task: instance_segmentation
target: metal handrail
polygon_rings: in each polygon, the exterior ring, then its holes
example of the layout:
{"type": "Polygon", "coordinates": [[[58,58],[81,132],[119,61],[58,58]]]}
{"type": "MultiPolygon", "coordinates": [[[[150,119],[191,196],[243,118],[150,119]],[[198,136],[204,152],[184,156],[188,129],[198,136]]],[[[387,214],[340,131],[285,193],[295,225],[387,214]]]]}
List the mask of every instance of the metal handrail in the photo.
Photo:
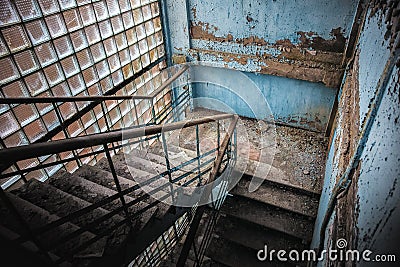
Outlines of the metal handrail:
{"type": "Polygon", "coordinates": [[[172,76],[159,87],[149,95],[141,95],[125,96],[111,95],[103,96],[81,96],[59,97],[28,97],[6,98],[0,98],[0,104],[23,104],[46,103],[73,102],[100,102],[114,100],[149,100],[153,99],[161,92],[174,82],[178,78],[190,68],[186,65],[172,76]]]}
{"type": "Polygon", "coordinates": [[[229,119],[235,116],[231,114],[223,114],[221,115],[215,115],[189,121],[182,121],[168,124],[147,126],[140,128],[124,130],[119,130],[112,132],[101,133],[90,135],[72,138],[41,143],[32,144],[18,147],[6,148],[0,150],[0,172],[4,171],[10,163],[27,159],[65,152],[84,148],[102,145],[106,143],[111,143],[121,141],[123,137],[126,139],[130,139],[158,134],[171,131],[221,120],[229,119]]]}

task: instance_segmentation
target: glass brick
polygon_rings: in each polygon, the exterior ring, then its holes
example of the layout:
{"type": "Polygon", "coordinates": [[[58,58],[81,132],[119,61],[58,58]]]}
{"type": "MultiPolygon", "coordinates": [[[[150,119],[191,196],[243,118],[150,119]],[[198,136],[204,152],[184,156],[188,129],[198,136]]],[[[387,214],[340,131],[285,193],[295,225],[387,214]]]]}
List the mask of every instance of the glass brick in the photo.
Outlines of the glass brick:
{"type": "Polygon", "coordinates": [[[28,124],[34,120],[38,118],[38,114],[34,105],[30,104],[31,105],[19,105],[13,109],[14,111],[14,113],[17,119],[22,126],[24,126],[28,124]]]}
{"type": "Polygon", "coordinates": [[[157,47],[158,54],[160,58],[164,56],[165,54],[165,50],[163,45],[161,45],[157,47]]]}
{"type": "Polygon", "coordinates": [[[133,0],[129,1],[131,2],[131,8],[133,9],[137,8],[141,6],[141,4],[140,0],[133,0]]]}
{"type": "Polygon", "coordinates": [[[133,59],[132,66],[135,73],[139,72],[142,68],[142,65],[139,57],[138,59],[134,60],[133,59]]]}
{"type": "Polygon", "coordinates": [[[59,63],[58,63],[50,66],[45,69],[44,70],[45,75],[51,87],[58,83],[62,81],[64,78],[61,67],[59,63]]]}
{"type": "Polygon", "coordinates": [[[68,103],[61,104],[59,107],[60,113],[64,120],[68,119],[73,116],[76,112],[76,108],[74,104],[75,103],[66,102],[68,103]]]}
{"type": "Polygon", "coordinates": [[[159,45],[163,43],[163,37],[162,32],[158,32],[154,34],[154,37],[156,41],[156,44],[159,45]]]}
{"type": "Polygon", "coordinates": [[[86,86],[90,86],[97,82],[98,80],[98,79],[93,67],[91,67],[82,72],[83,76],[86,86]]]}
{"type": "Polygon", "coordinates": [[[40,17],[41,15],[39,7],[36,2],[37,1],[29,0],[15,0],[15,4],[19,13],[21,17],[24,21],[35,18],[40,17]]]}
{"type": "Polygon", "coordinates": [[[154,27],[153,22],[151,19],[150,21],[148,21],[145,23],[145,27],[146,33],[148,36],[154,33],[155,31],[154,27]]]}
{"type": "Polygon", "coordinates": [[[15,23],[20,21],[19,17],[16,11],[10,1],[0,1],[0,23],[3,27],[4,26],[15,23]]]}
{"type": "Polygon", "coordinates": [[[112,90],[113,85],[111,80],[108,75],[108,77],[107,77],[100,81],[100,84],[103,92],[105,93],[109,91],[111,88],[112,90]]]}
{"type": "Polygon", "coordinates": [[[92,111],[91,111],[87,113],[83,115],[82,114],[81,120],[85,128],[87,128],[95,122],[95,118],[92,111]]]}
{"type": "Polygon", "coordinates": [[[4,113],[1,115],[0,116],[0,125],[3,127],[0,127],[0,137],[3,139],[11,134],[15,132],[19,129],[18,123],[12,114],[11,111],[7,111],[9,112],[4,113]]]}
{"type": "Polygon", "coordinates": [[[119,5],[117,0],[106,0],[107,5],[110,16],[111,17],[119,14],[120,12],[119,5]]]}
{"type": "Polygon", "coordinates": [[[156,32],[157,31],[161,31],[162,27],[161,26],[161,21],[160,17],[156,17],[158,18],[153,19],[153,24],[156,32]]]}
{"type": "Polygon", "coordinates": [[[114,86],[116,86],[121,83],[123,82],[123,75],[121,70],[120,69],[116,71],[117,72],[112,73],[112,78],[114,86]]]}
{"type": "Polygon", "coordinates": [[[35,96],[40,93],[46,90],[47,90],[48,86],[47,85],[44,77],[42,73],[41,72],[37,72],[35,73],[34,73],[24,79],[27,85],[29,91],[32,96],[35,96]]]}
{"type": "Polygon", "coordinates": [[[92,65],[93,63],[89,53],[88,48],[77,53],[78,62],[79,62],[81,69],[82,70],[83,70],[92,65]]]}
{"type": "Polygon", "coordinates": [[[121,12],[124,12],[130,10],[130,5],[129,0],[119,0],[118,3],[119,1],[119,5],[121,12]]]}
{"type": "Polygon", "coordinates": [[[76,74],[80,71],[78,62],[75,56],[71,56],[61,61],[61,64],[63,68],[65,74],[67,78],[72,76],[76,74]]]}
{"type": "Polygon", "coordinates": [[[96,69],[98,73],[100,79],[104,78],[105,77],[110,74],[110,71],[106,60],[105,60],[103,61],[102,61],[96,64],[96,69]]]}
{"type": "Polygon", "coordinates": [[[79,12],[82,19],[83,25],[86,26],[90,25],[96,22],[96,18],[92,5],[86,5],[84,6],[79,8],[79,12]]]}
{"type": "Polygon", "coordinates": [[[122,13],[122,17],[125,29],[128,29],[134,26],[134,22],[133,17],[131,12],[127,12],[123,14],[122,13]]]}
{"type": "Polygon", "coordinates": [[[73,49],[72,45],[70,42],[69,38],[66,36],[65,36],[58,39],[54,40],[54,44],[59,58],[63,58],[70,55],[74,52],[73,49]]]}
{"type": "Polygon", "coordinates": [[[48,131],[50,131],[56,128],[56,127],[60,125],[58,118],[55,111],[50,111],[42,117],[48,131]]]}
{"type": "Polygon", "coordinates": [[[129,49],[124,49],[126,50],[122,50],[119,54],[120,59],[122,67],[123,66],[124,66],[129,63],[130,63],[130,58],[129,49]]]}
{"type": "Polygon", "coordinates": [[[133,71],[131,65],[132,64],[129,64],[127,65],[122,68],[123,74],[125,79],[127,79],[133,76],[133,71]]]}
{"type": "Polygon", "coordinates": [[[136,28],[136,33],[138,40],[141,40],[145,38],[146,36],[146,34],[145,29],[143,24],[139,25],[136,28]]]}
{"type": "Polygon", "coordinates": [[[149,55],[151,63],[155,62],[158,58],[158,52],[156,48],[155,48],[149,52],[149,55]]]}
{"type": "Polygon", "coordinates": [[[79,74],[73,77],[68,79],[68,83],[70,87],[72,94],[73,95],[75,96],[81,92],[86,88],[85,85],[84,81],[82,77],[83,76],[79,74]]]}
{"type": "Polygon", "coordinates": [[[109,56],[116,53],[117,51],[117,49],[115,41],[113,37],[110,38],[104,41],[105,53],[106,51],[107,56],[109,56]]]}
{"type": "Polygon", "coordinates": [[[56,14],[45,18],[48,28],[53,39],[54,38],[55,38],[65,34],[67,31],[64,21],[60,14],[56,14]]]}
{"type": "Polygon", "coordinates": [[[117,35],[116,34],[115,38],[118,50],[120,51],[121,50],[127,48],[128,44],[127,43],[126,37],[124,33],[122,33],[117,35]]]}
{"type": "Polygon", "coordinates": [[[95,96],[98,95],[102,95],[102,92],[100,88],[99,83],[98,85],[97,83],[93,85],[88,88],[88,91],[89,95],[95,96]]]}
{"type": "Polygon", "coordinates": [[[70,125],[69,125],[67,129],[71,137],[75,137],[79,135],[83,130],[83,128],[80,122],[78,121],[75,122],[70,125]]]}
{"type": "Polygon", "coordinates": [[[18,68],[23,75],[31,72],[37,70],[39,66],[38,65],[34,57],[33,51],[29,50],[26,50],[13,56],[16,62],[18,68]]]}
{"type": "Polygon", "coordinates": [[[128,44],[130,46],[136,43],[137,42],[137,38],[136,34],[135,29],[130,29],[126,31],[126,35],[128,44]]]}
{"type": "Polygon", "coordinates": [[[92,2],[90,1],[92,0],[77,0],[77,2],[79,6],[84,5],[92,2]]]}
{"type": "Polygon", "coordinates": [[[8,52],[7,47],[3,39],[0,36],[0,56],[2,56],[8,54],[8,52]]]}
{"type": "Polygon", "coordinates": [[[151,5],[152,15],[155,17],[160,15],[159,10],[158,2],[153,3],[151,5]]]}
{"type": "Polygon", "coordinates": [[[79,17],[78,11],[75,9],[71,10],[69,10],[64,12],[63,15],[69,32],[71,32],[78,29],[82,27],[82,24],[79,17]]]}
{"type": "Polygon", "coordinates": [[[51,90],[54,96],[59,97],[67,96],[71,96],[71,94],[68,86],[66,82],[63,82],[51,88],[51,90]]]}
{"type": "Polygon", "coordinates": [[[110,57],[109,56],[108,61],[111,72],[113,72],[117,70],[119,67],[120,69],[120,62],[118,56],[119,55],[114,55],[110,57]]]}
{"type": "Polygon", "coordinates": [[[18,97],[28,97],[30,96],[24,84],[21,81],[17,81],[15,82],[3,87],[2,89],[5,97],[13,98],[18,97]]]}
{"type": "Polygon", "coordinates": [[[3,36],[11,52],[14,52],[30,47],[30,43],[28,38],[26,35],[25,31],[23,30],[22,26],[18,25],[19,26],[14,26],[2,30],[3,36]]]}
{"type": "Polygon", "coordinates": [[[100,43],[99,43],[90,47],[91,53],[95,62],[98,62],[106,57],[104,49],[102,44],[100,43]]]}
{"type": "Polygon", "coordinates": [[[152,50],[153,49],[157,46],[156,41],[153,35],[148,37],[147,38],[148,50],[152,50]]]}
{"type": "Polygon", "coordinates": [[[19,76],[18,70],[17,69],[13,62],[10,58],[2,58],[4,59],[0,59],[0,65],[2,69],[0,72],[0,84],[3,84],[9,82],[18,78],[19,76]]]}
{"type": "Polygon", "coordinates": [[[75,0],[59,0],[59,3],[62,10],[68,9],[76,6],[76,4],[75,0]]]}
{"type": "Polygon", "coordinates": [[[24,131],[31,143],[34,142],[43,136],[44,136],[47,131],[45,126],[39,118],[28,125],[24,127],[24,131]]]}
{"type": "Polygon", "coordinates": [[[152,14],[150,5],[146,5],[142,7],[142,12],[144,20],[145,21],[152,19],[152,14]]]}
{"type": "MultiPolygon", "coordinates": [[[[80,101],[78,102],[76,102],[76,103],[78,110],[81,110],[90,104],[90,102],[86,101],[87,102],[80,101]]],[[[85,91],[82,92],[76,96],[88,96],[88,93],[85,91]]]]}
{"type": "Polygon", "coordinates": [[[42,67],[48,66],[49,65],[57,61],[57,57],[56,53],[53,48],[52,44],[50,42],[41,45],[37,47],[35,47],[35,52],[42,67]]]}
{"type": "Polygon", "coordinates": [[[84,30],[81,30],[71,33],[70,37],[74,48],[76,52],[81,50],[87,47],[88,45],[85,35],[83,31],[84,30]]]}
{"type": "Polygon", "coordinates": [[[122,19],[120,16],[116,16],[116,17],[111,18],[112,29],[113,29],[114,34],[120,33],[120,32],[124,31],[122,19]]]}
{"type": "Polygon", "coordinates": [[[7,148],[12,147],[16,147],[30,144],[24,133],[22,132],[24,131],[19,131],[5,139],[4,140],[5,145],[7,148]]]}
{"type": "Polygon", "coordinates": [[[94,44],[100,41],[101,39],[100,34],[98,28],[96,24],[94,24],[85,28],[85,33],[88,41],[90,45],[94,44]]]}
{"type": "Polygon", "coordinates": [[[34,45],[50,40],[50,36],[48,32],[47,31],[45,24],[43,20],[37,20],[26,24],[26,29],[32,43],[34,45]]]}
{"type": "Polygon", "coordinates": [[[99,21],[106,19],[109,17],[106,5],[105,5],[104,1],[98,1],[100,2],[95,2],[93,5],[98,22],[99,21]]]}
{"type": "Polygon", "coordinates": [[[107,20],[99,23],[100,32],[103,39],[105,39],[113,35],[111,24],[109,20],[107,20]]]}
{"type": "Polygon", "coordinates": [[[144,54],[149,50],[147,42],[147,39],[142,39],[144,40],[139,41],[139,47],[140,53],[143,55],[144,54]]]}
{"type": "Polygon", "coordinates": [[[39,0],[39,4],[44,15],[46,15],[58,12],[60,10],[58,5],[57,1],[51,0],[39,0]]]}
{"type": "Polygon", "coordinates": [[[136,8],[138,9],[133,10],[133,15],[135,24],[137,25],[143,22],[144,19],[143,16],[142,12],[140,8],[136,8]]]}

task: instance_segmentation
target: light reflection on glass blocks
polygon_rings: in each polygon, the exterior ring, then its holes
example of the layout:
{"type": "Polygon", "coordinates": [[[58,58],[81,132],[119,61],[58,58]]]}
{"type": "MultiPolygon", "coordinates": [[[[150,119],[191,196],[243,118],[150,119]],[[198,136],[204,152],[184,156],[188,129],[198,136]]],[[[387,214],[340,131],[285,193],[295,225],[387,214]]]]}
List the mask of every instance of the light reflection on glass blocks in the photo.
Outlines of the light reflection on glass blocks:
{"type": "Polygon", "coordinates": [[[58,118],[55,112],[56,111],[51,111],[44,115],[43,116],[43,120],[49,132],[55,128],[60,125],[58,118]]]}
{"type": "Polygon", "coordinates": [[[5,146],[8,147],[14,147],[21,146],[29,144],[29,142],[24,133],[22,132],[24,131],[19,131],[5,139],[4,140],[5,146]]]}
{"type": "Polygon", "coordinates": [[[96,67],[95,65],[99,78],[101,79],[105,77],[109,74],[110,74],[110,71],[106,60],[105,60],[96,64],[96,67]]]}
{"type": "Polygon", "coordinates": [[[83,70],[91,66],[92,66],[93,63],[89,53],[90,51],[89,52],[88,48],[77,53],[77,56],[78,60],[81,70],[83,70]]]}
{"type": "Polygon", "coordinates": [[[13,23],[20,22],[19,17],[14,7],[10,2],[11,1],[0,1],[0,20],[1,24],[5,26],[13,23]]]}
{"type": "Polygon", "coordinates": [[[127,12],[123,14],[122,13],[122,17],[125,29],[128,29],[134,26],[134,22],[133,17],[131,12],[127,12]]]}
{"type": "Polygon", "coordinates": [[[121,66],[120,63],[118,56],[119,55],[114,55],[110,57],[109,56],[108,61],[111,72],[113,72],[117,70],[121,66]]]}
{"type": "Polygon", "coordinates": [[[119,16],[115,16],[117,17],[114,17],[110,19],[111,21],[112,27],[114,34],[117,34],[123,31],[124,30],[123,25],[122,18],[119,16]]]}
{"type": "Polygon", "coordinates": [[[143,17],[142,12],[140,8],[136,8],[138,9],[133,10],[133,15],[135,24],[137,25],[143,22],[143,17]]]}
{"type": "Polygon", "coordinates": [[[113,35],[112,30],[111,24],[109,20],[106,20],[99,23],[99,27],[102,38],[105,39],[113,35]]]}
{"type": "Polygon", "coordinates": [[[98,1],[100,2],[96,2],[93,4],[96,16],[98,20],[99,21],[103,20],[109,17],[108,14],[107,8],[104,2],[105,1],[98,1]]]}
{"type": "Polygon", "coordinates": [[[121,65],[124,66],[130,62],[130,59],[129,50],[127,49],[124,50],[119,53],[119,56],[121,61],[121,65]]]}
{"type": "Polygon", "coordinates": [[[115,41],[113,37],[110,38],[104,41],[105,53],[106,51],[107,56],[109,56],[115,54],[117,51],[117,49],[115,41]]]}
{"type": "Polygon", "coordinates": [[[75,0],[59,0],[59,3],[62,10],[69,9],[67,8],[75,7],[76,5],[76,4],[75,0]]]}
{"type": "Polygon", "coordinates": [[[128,46],[125,34],[123,33],[116,35],[115,38],[117,46],[117,47],[119,51],[127,47],[128,46]]]}
{"type": "Polygon", "coordinates": [[[62,83],[57,85],[52,88],[51,90],[54,96],[58,97],[67,96],[71,96],[71,95],[70,91],[66,82],[64,82],[62,83]]]}
{"type": "Polygon", "coordinates": [[[70,87],[71,91],[74,96],[78,94],[84,90],[85,88],[84,80],[83,79],[81,74],[80,74],[73,76],[74,77],[68,79],[68,83],[70,87]]]}
{"type": "Polygon", "coordinates": [[[83,71],[83,77],[86,84],[86,86],[90,86],[97,82],[98,80],[98,79],[93,67],[91,67],[83,71]]]}
{"type": "Polygon", "coordinates": [[[145,28],[143,24],[139,25],[136,28],[136,35],[139,41],[140,40],[141,40],[145,38],[146,36],[145,28]]]}
{"type": "Polygon", "coordinates": [[[40,119],[37,119],[23,128],[26,135],[31,143],[34,142],[43,136],[47,131],[45,126],[40,119]]]}
{"type": "Polygon", "coordinates": [[[39,66],[36,62],[33,52],[34,51],[28,50],[26,50],[15,55],[14,58],[18,68],[22,75],[27,74],[38,69],[40,67],[39,66]]]}
{"type": "Polygon", "coordinates": [[[107,6],[109,11],[109,15],[112,16],[118,15],[120,13],[119,4],[117,0],[106,0],[107,6]]]}
{"type": "Polygon", "coordinates": [[[121,83],[123,82],[123,75],[121,70],[119,68],[116,72],[112,73],[112,78],[114,86],[116,86],[121,83]]]}

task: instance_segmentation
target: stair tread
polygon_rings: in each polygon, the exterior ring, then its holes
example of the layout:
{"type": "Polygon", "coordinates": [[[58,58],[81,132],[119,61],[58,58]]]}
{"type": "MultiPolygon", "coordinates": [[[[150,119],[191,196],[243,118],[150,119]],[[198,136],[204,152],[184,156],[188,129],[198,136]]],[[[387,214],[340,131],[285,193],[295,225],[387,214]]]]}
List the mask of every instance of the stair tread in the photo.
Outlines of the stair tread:
{"type": "MultiPolygon", "coordinates": [[[[91,203],[60,190],[48,184],[40,182],[35,179],[31,180],[22,187],[12,192],[18,196],[60,217],[64,217],[74,212],[91,205],[91,203]]],[[[85,226],[91,222],[109,213],[107,210],[101,208],[97,208],[92,211],[77,218],[72,220],[73,223],[81,227],[85,226]]],[[[129,229],[125,224],[113,231],[113,233],[109,235],[108,242],[111,249],[114,249],[119,246],[122,241],[123,243],[123,237],[128,235],[129,229]]],[[[114,216],[92,227],[91,230],[94,234],[99,234],[106,229],[124,220],[124,218],[118,215],[114,215],[114,216]]]]}
{"type": "MultiPolygon", "coordinates": [[[[46,182],[59,189],[70,194],[87,201],[93,204],[118,193],[116,190],[105,187],[99,184],[95,183],[80,176],[75,174],[71,174],[67,172],[64,172],[59,174],[51,176],[46,182]]],[[[147,211],[142,214],[139,218],[137,227],[142,228],[151,218],[155,211],[153,209],[153,214],[147,214],[152,212],[152,211],[147,211]]],[[[112,211],[122,206],[119,198],[101,207],[109,211],[112,211]]],[[[140,202],[137,204],[129,207],[129,211],[133,213],[141,210],[147,206],[147,203],[140,202]]],[[[123,197],[127,204],[135,199],[129,196],[128,196],[123,197]]],[[[122,210],[119,214],[124,217],[124,212],[122,210]]],[[[94,175],[92,173],[90,176],[94,175]]],[[[93,177],[96,179],[96,176],[93,177]]]]}
{"type": "Polygon", "coordinates": [[[257,259],[257,251],[240,245],[218,237],[214,237],[210,243],[210,245],[207,250],[206,255],[210,257],[214,261],[233,267],[243,267],[274,266],[278,267],[287,266],[295,266],[287,262],[286,263],[278,262],[262,262],[257,259]]]}
{"type": "MultiPolygon", "coordinates": [[[[138,184],[137,181],[146,181],[154,177],[155,175],[145,171],[143,171],[127,165],[125,159],[120,156],[118,157],[114,156],[113,161],[114,167],[118,177],[121,187],[123,190],[138,184]],[[136,180],[132,177],[134,176],[137,177],[136,180]]],[[[107,159],[103,158],[93,167],[87,167],[84,169],[80,168],[76,173],[80,175],[85,172],[86,174],[83,176],[87,179],[93,179],[88,177],[93,172],[100,173],[98,172],[103,172],[104,175],[100,175],[101,177],[100,183],[105,186],[108,187],[114,183],[114,178],[110,172],[110,168],[107,159]],[[105,170],[108,173],[104,173],[105,170]]],[[[162,218],[169,209],[170,205],[161,202],[157,204],[158,209],[155,218],[162,218]]],[[[136,197],[142,196],[145,193],[141,190],[137,190],[135,193],[136,197]]],[[[149,198],[147,202],[150,203],[154,203],[155,200],[153,198],[149,198]]],[[[158,180],[154,183],[151,183],[151,185],[157,185],[158,180]]]]}
{"type": "Polygon", "coordinates": [[[314,222],[307,217],[284,210],[256,201],[245,198],[237,197],[228,197],[222,207],[222,211],[227,214],[244,220],[247,220],[256,224],[297,237],[309,242],[311,241],[312,237],[314,222]]]}
{"type": "Polygon", "coordinates": [[[273,249],[277,251],[283,249],[289,251],[294,249],[298,251],[302,251],[309,248],[307,245],[302,243],[299,239],[293,237],[255,224],[241,219],[228,216],[221,216],[218,221],[215,231],[216,234],[221,237],[255,250],[263,249],[266,244],[269,249],[273,249]]]}
{"type": "Polygon", "coordinates": [[[249,192],[250,181],[242,179],[239,183],[231,192],[233,195],[238,195],[262,202],[268,204],[284,209],[301,214],[307,216],[315,218],[317,214],[319,202],[316,198],[290,190],[286,190],[272,185],[268,183],[263,183],[257,190],[253,192],[249,192]]]}
{"type": "Polygon", "coordinates": [[[238,159],[235,170],[236,173],[243,174],[249,178],[252,178],[258,181],[262,182],[264,181],[271,182],[296,189],[316,195],[320,195],[322,189],[316,186],[317,182],[313,177],[308,178],[310,179],[300,181],[295,178],[288,175],[282,170],[271,165],[266,163],[252,160],[242,160],[238,159]]]}
{"type": "MultiPolygon", "coordinates": [[[[16,196],[10,193],[6,193],[8,197],[25,221],[29,222],[31,228],[36,229],[44,226],[61,218],[34,204],[16,196]]],[[[60,239],[80,229],[78,225],[68,222],[44,233],[38,236],[38,240],[43,242],[44,245],[57,244],[60,239]]],[[[85,231],[77,237],[73,238],[65,243],[53,249],[55,254],[61,256],[67,256],[77,247],[95,237],[95,234],[85,231]]],[[[3,204],[4,203],[0,202],[0,217],[2,226],[19,235],[23,235],[24,231],[16,219],[3,204]]],[[[81,257],[83,258],[89,256],[94,257],[101,257],[104,251],[106,244],[106,238],[102,238],[97,241],[81,252],[73,256],[77,259],[81,257]]]]}

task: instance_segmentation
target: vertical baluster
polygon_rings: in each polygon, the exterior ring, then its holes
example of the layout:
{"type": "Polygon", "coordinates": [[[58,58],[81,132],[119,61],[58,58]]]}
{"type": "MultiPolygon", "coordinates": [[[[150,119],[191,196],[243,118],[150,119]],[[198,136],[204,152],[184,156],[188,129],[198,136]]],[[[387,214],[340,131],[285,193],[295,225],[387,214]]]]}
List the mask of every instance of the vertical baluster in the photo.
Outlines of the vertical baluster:
{"type": "Polygon", "coordinates": [[[200,126],[196,125],[196,145],[197,161],[198,176],[199,180],[198,186],[201,185],[201,171],[200,164],[201,166],[200,155],[200,142],[199,131],[199,127],[200,126]]]}

